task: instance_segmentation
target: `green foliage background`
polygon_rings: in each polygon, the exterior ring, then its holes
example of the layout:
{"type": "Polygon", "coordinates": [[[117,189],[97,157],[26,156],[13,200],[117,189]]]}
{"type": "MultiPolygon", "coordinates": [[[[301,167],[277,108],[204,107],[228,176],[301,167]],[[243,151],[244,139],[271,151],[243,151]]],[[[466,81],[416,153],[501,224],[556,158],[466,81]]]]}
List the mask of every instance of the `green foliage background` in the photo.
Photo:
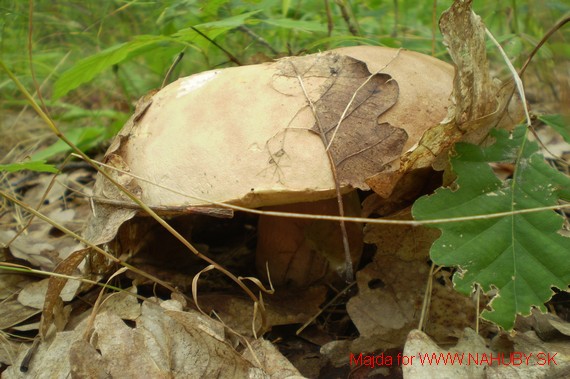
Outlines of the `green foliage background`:
{"type": "MultiPolygon", "coordinates": [[[[39,86],[49,113],[74,143],[86,150],[101,148],[117,132],[132,112],[136,100],[152,89],[160,87],[173,60],[183,51],[185,56],[176,67],[170,80],[209,69],[236,65],[228,53],[242,64],[250,64],[270,60],[281,56],[307,53],[348,45],[365,44],[407,48],[448,59],[437,25],[437,19],[452,1],[382,0],[248,0],[207,0],[130,1],[110,0],[96,1],[0,0],[0,58],[30,91],[39,86]]],[[[431,255],[437,263],[465,268],[468,277],[457,277],[455,282],[463,292],[469,292],[473,282],[478,282],[486,289],[497,287],[497,277],[504,283],[504,297],[495,304],[500,312],[487,314],[488,318],[507,328],[511,327],[516,312],[526,312],[531,305],[541,306],[551,293],[550,286],[564,287],[568,280],[568,266],[555,266],[565,256],[557,250],[540,286],[521,292],[510,287],[509,278],[517,271],[525,274],[519,281],[533,276],[531,268],[533,256],[516,253],[512,245],[510,252],[494,256],[487,249],[477,256],[505,260],[507,269],[489,274],[474,261],[462,261],[467,254],[445,251],[451,240],[455,244],[468,230],[479,238],[487,226],[475,223],[450,226],[439,225],[444,231],[442,239],[435,245],[431,255]],[[515,256],[523,257],[523,267],[508,260],[515,256]],[[530,296],[531,291],[540,292],[540,296],[530,296]]],[[[520,67],[530,52],[550,27],[570,12],[570,2],[566,0],[474,0],[474,9],[504,48],[515,66],[520,67]]],[[[472,215],[475,208],[463,209],[459,206],[481,182],[468,184],[469,175],[461,176],[456,184],[461,187],[457,194],[443,189],[431,199],[419,202],[415,211],[420,218],[472,215]],[[457,210],[444,207],[459,200],[457,210]]],[[[556,67],[570,58],[569,30],[562,30],[544,45],[533,63],[534,74],[540,84],[540,91],[554,85],[556,67]]],[[[13,151],[0,161],[0,169],[4,171],[22,170],[53,171],[53,166],[44,164],[46,159],[58,164],[67,148],[61,141],[54,141],[52,146],[40,152],[24,151],[14,159],[13,151]]],[[[14,83],[5,75],[0,77],[0,110],[4,115],[0,120],[1,135],[17,134],[25,104],[14,83]]],[[[469,148],[462,147],[464,161],[457,157],[452,163],[459,175],[464,165],[475,164],[477,170],[488,169],[490,191],[508,191],[510,183],[497,181],[488,167],[488,162],[503,161],[507,158],[472,160],[486,152],[466,153],[469,148]]],[[[539,219],[537,225],[544,223],[556,226],[539,233],[544,240],[561,239],[556,233],[561,224],[551,213],[515,218],[505,228],[514,230],[515,220],[539,219]]],[[[558,115],[543,115],[540,119],[567,138],[570,134],[567,123],[558,115]]],[[[485,202],[489,212],[516,210],[514,196],[493,199],[502,203],[485,202]]],[[[498,76],[504,75],[505,66],[497,50],[489,43],[489,54],[493,72],[498,76]]],[[[538,159],[534,151],[525,150],[520,146],[520,156],[529,161],[538,159]]],[[[567,179],[555,178],[555,172],[550,172],[552,183],[562,186],[568,185],[567,179]]],[[[521,169],[517,174],[526,179],[536,178],[538,174],[521,169]]],[[[526,232],[524,228],[509,235],[518,242],[526,232]]],[[[548,204],[540,201],[537,205],[553,205],[559,195],[551,193],[548,204]]],[[[523,186],[509,189],[514,195],[530,188],[523,186]]],[[[502,229],[495,232],[494,237],[505,235],[502,229]]],[[[569,245],[567,240],[562,243],[564,249],[569,245]]]]}
{"type": "MultiPolygon", "coordinates": [[[[196,27],[229,51],[245,64],[282,55],[290,55],[354,44],[368,44],[407,48],[435,55],[443,59],[447,57],[434,21],[452,1],[379,0],[343,1],[357,35],[352,34],[339,6],[330,0],[332,31],[329,36],[325,0],[258,0],[242,1],[220,0],[196,1],[190,0],[148,1],[54,1],[40,0],[33,2],[33,26],[32,45],[33,63],[37,82],[43,85],[44,98],[52,99],[53,86],[64,72],[85,58],[110,49],[120,50],[119,55],[98,64],[110,67],[93,76],[96,80],[50,105],[59,107],[51,113],[65,121],[103,117],[102,125],[121,116],[108,112],[113,110],[130,113],[134,99],[159,86],[168,68],[177,54],[184,50],[185,54],[174,75],[184,76],[215,67],[234,65],[222,51],[189,28],[196,27]],[[267,41],[270,48],[259,43],[239,25],[267,41]],[[127,44],[130,48],[119,48],[127,44]]],[[[475,0],[474,8],[505,47],[517,66],[551,25],[570,10],[568,1],[511,0],[507,1],[475,0]]],[[[32,88],[28,42],[30,5],[26,0],[2,0],[0,8],[0,57],[28,87],[32,88]]],[[[553,40],[542,49],[540,55],[545,72],[559,59],[569,59],[570,51],[562,36],[553,40]]],[[[2,107],[12,107],[21,101],[13,83],[4,76],[0,82],[3,95],[2,107]]],[[[496,50],[489,49],[493,56],[496,50]]]]}

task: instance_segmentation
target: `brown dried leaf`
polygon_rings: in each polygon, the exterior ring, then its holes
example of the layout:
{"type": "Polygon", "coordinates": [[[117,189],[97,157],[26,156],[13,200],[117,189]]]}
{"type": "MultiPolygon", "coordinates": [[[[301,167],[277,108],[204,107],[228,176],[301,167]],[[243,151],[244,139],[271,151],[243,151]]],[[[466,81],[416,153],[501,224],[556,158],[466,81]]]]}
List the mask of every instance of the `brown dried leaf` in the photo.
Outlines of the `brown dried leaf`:
{"type": "MultiPolygon", "coordinates": [[[[266,353],[261,354],[262,367],[258,366],[256,360],[250,357],[246,358],[232,348],[225,339],[223,325],[195,311],[184,312],[165,309],[152,302],[144,302],[141,307],[135,302],[128,300],[127,307],[137,308],[125,313],[132,314],[140,307],[142,313],[135,320],[136,325],[132,327],[126,324],[110,307],[96,316],[90,340],[86,341],[82,339],[88,323],[85,318],[73,331],[58,332],[53,340],[48,340],[40,344],[30,365],[28,375],[32,377],[67,377],[71,374],[84,375],[91,377],[140,377],[141,372],[152,378],[195,377],[247,378],[269,377],[282,378],[284,373],[291,375],[298,375],[293,368],[277,367],[269,365],[271,361],[266,353]]],[[[10,378],[21,377],[17,365],[12,365],[3,373],[3,377],[10,378]]],[[[25,352],[21,352],[14,362],[20,362],[25,352]]],[[[273,360],[277,353],[272,352],[273,360]]]]}
{"type": "Polygon", "coordinates": [[[497,106],[495,97],[497,90],[490,77],[486,52],[485,33],[485,27],[480,17],[473,12],[471,8],[472,0],[455,1],[449,9],[443,13],[439,21],[440,29],[449,53],[458,70],[458,75],[454,83],[454,91],[451,98],[456,109],[451,109],[449,116],[453,118],[456,125],[461,129],[461,125],[468,121],[480,118],[494,112],[497,106]]]}
{"type": "Polygon", "coordinates": [[[457,345],[448,350],[440,347],[424,333],[418,330],[414,330],[409,334],[404,349],[403,354],[410,363],[402,366],[404,377],[412,379],[437,378],[447,377],[452,378],[494,379],[505,378],[524,379],[560,378],[567,377],[570,370],[570,346],[566,341],[552,342],[542,342],[533,332],[516,334],[512,339],[513,347],[511,351],[498,351],[487,347],[485,341],[474,331],[467,328],[457,345]],[[457,358],[454,364],[450,364],[450,360],[441,359],[438,364],[434,361],[421,363],[419,355],[423,358],[425,354],[438,356],[464,358],[461,364],[457,358]],[[547,360],[554,357],[554,361],[547,360]]]}
{"type": "Polygon", "coordinates": [[[284,355],[280,353],[276,346],[269,341],[262,338],[252,341],[251,346],[252,350],[246,350],[243,356],[255,366],[259,361],[266,374],[273,379],[300,379],[304,378],[299,372],[284,355]]]}
{"type": "Polygon", "coordinates": [[[103,379],[109,377],[109,372],[106,366],[104,358],[100,354],[90,343],[82,339],[79,339],[72,342],[69,352],[70,373],[72,378],[92,378],[103,379]]]}
{"type": "Polygon", "coordinates": [[[0,309],[0,330],[8,329],[9,328],[24,321],[29,318],[41,312],[36,308],[23,305],[17,300],[3,300],[0,309]]]}
{"type": "MultiPolygon", "coordinates": [[[[10,252],[14,257],[27,261],[32,265],[50,271],[71,253],[77,249],[79,245],[76,241],[71,238],[63,238],[56,234],[52,235],[54,228],[49,224],[38,219],[35,219],[25,232],[20,234],[16,238],[16,232],[13,230],[4,230],[0,231],[0,243],[5,244],[12,241],[9,246],[10,252]]],[[[76,210],[70,209],[64,210],[59,208],[59,203],[58,208],[45,213],[46,215],[59,224],[76,229],[76,224],[82,221],[77,218],[76,210]]]]}
{"type": "Polygon", "coordinates": [[[403,353],[403,355],[408,357],[410,364],[402,366],[405,377],[413,379],[436,378],[448,377],[449,378],[466,378],[481,379],[486,378],[485,371],[488,367],[484,365],[470,364],[438,364],[421,364],[418,355],[423,354],[435,354],[439,357],[439,353],[445,356],[449,351],[452,355],[456,352],[460,354],[464,352],[466,356],[470,353],[474,355],[491,354],[491,350],[487,348],[483,339],[470,329],[466,329],[465,334],[461,341],[453,348],[449,350],[442,349],[425,334],[418,330],[411,331],[407,338],[403,353]]]}
{"type": "Polygon", "coordinates": [[[384,170],[386,164],[399,157],[407,138],[406,131],[386,123],[378,124],[378,117],[392,107],[398,99],[398,85],[389,74],[370,73],[365,62],[350,57],[336,54],[288,58],[280,61],[278,67],[281,76],[298,85],[305,87],[309,100],[313,103],[315,120],[311,130],[324,138],[323,142],[327,145],[332,140],[330,148],[341,186],[349,185],[355,188],[368,189],[365,179],[384,170]]]}
{"type": "MultiPolygon", "coordinates": [[[[314,286],[297,293],[289,294],[278,291],[274,295],[264,297],[264,302],[267,321],[266,322],[268,327],[283,325],[302,324],[310,319],[319,312],[319,305],[325,301],[326,289],[324,286],[314,286]]],[[[253,310],[251,300],[242,296],[229,294],[204,294],[199,297],[200,306],[204,311],[209,313],[213,311],[218,315],[223,322],[234,330],[243,335],[252,336],[252,320],[253,310]]]]}
{"type": "Polygon", "coordinates": [[[16,358],[22,351],[26,350],[26,345],[19,342],[13,341],[5,337],[4,333],[0,333],[0,361],[3,365],[8,366],[17,365],[16,358]]]}
{"type": "MultiPolygon", "coordinates": [[[[347,310],[352,320],[360,332],[360,337],[351,344],[351,351],[374,351],[402,346],[409,331],[418,325],[430,270],[429,259],[429,250],[433,242],[439,235],[439,231],[429,228],[398,225],[371,225],[365,227],[365,242],[376,244],[378,248],[374,261],[357,273],[358,294],[348,301],[347,310]]],[[[427,316],[428,320],[426,327],[431,336],[439,342],[448,342],[459,335],[466,326],[472,325],[476,314],[474,301],[454,291],[449,280],[446,286],[434,281],[430,305],[427,316]]],[[[410,219],[410,213],[402,212],[397,218],[410,219]]]]}
{"type": "MultiPolygon", "coordinates": [[[[51,276],[49,280],[48,288],[45,296],[45,300],[42,313],[42,319],[40,331],[40,335],[45,338],[53,320],[54,314],[54,308],[61,300],[60,295],[68,280],[67,279],[51,276]]],[[[56,268],[55,272],[60,274],[67,275],[73,274],[81,262],[82,262],[89,251],[89,249],[81,249],[73,253],[67,258],[56,268]]]]}
{"type": "Polygon", "coordinates": [[[372,263],[357,273],[357,280],[359,291],[358,295],[350,299],[347,305],[347,311],[360,333],[360,337],[353,341],[351,349],[355,351],[373,351],[397,347],[402,345],[409,330],[415,327],[418,323],[429,266],[424,262],[409,262],[393,257],[385,256],[380,260],[372,263]]]}
{"type": "MultiPolygon", "coordinates": [[[[10,182],[9,187],[16,191],[23,202],[38,210],[55,222],[73,231],[78,232],[82,229],[90,211],[88,204],[75,193],[69,193],[70,188],[85,190],[85,186],[80,183],[93,175],[80,169],[72,172],[55,176],[46,174],[36,175],[26,175],[22,173],[5,178],[10,182]]],[[[0,244],[7,246],[12,256],[26,261],[32,265],[43,270],[51,271],[72,252],[78,248],[78,243],[74,239],[61,236],[61,232],[50,224],[36,217],[24,214],[14,210],[14,212],[4,212],[0,218],[0,222],[6,226],[0,233],[0,244]]]]}

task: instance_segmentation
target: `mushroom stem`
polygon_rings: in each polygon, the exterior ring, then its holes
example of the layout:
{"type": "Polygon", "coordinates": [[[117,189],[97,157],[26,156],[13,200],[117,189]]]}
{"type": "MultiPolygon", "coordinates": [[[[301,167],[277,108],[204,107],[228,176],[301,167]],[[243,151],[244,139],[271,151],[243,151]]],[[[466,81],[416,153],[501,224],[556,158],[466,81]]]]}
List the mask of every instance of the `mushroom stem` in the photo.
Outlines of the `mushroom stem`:
{"type": "MultiPolygon", "coordinates": [[[[338,222],[322,220],[300,219],[275,217],[262,215],[259,219],[256,264],[259,273],[267,278],[267,267],[272,283],[276,286],[305,287],[322,280],[331,279],[330,275],[339,274],[344,276],[346,267],[345,256],[345,242],[349,243],[351,256],[351,264],[356,264],[360,257],[362,249],[362,226],[354,223],[345,224],[347,235],[346,242],[342,235],[341,227],[338,222]]],[[[338,199],[334,198],[320,201],[267,207],[263,209],[285,212],[326,215],[339,215],[338,199]]],[[[360,206],[357,194],[354,192],[343,196],[345,215],[358,215],[360,206]]]]}

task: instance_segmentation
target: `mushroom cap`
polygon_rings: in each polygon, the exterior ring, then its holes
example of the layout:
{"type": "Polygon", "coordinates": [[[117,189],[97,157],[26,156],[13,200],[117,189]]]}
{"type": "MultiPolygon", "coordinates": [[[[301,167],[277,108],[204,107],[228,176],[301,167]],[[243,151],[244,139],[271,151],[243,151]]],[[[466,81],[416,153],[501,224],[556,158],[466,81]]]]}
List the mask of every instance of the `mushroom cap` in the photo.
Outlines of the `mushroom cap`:
{"type": "MultiPolygon", "coordinates": [[[[297,77],[283,75],[284,60],[272,63],[208,71],[177,80],[152,96],[151,103],[132,117],[106,154],[106,161],[135,175],[129,183],[147,205],[158,207],[196,206],[224,202],[250,207],[313,201],[335,196],[335,183],[323,142],[318,134],[310,130],[316,123],[307,95],[315,103],[321,95],[326,78],[306,78],[306,85],[301,85],[297,77]]],[[[389,75],[397,82],[399,93],[396,103],[377,117],[377,124],[386,122],[405,131],[408,137],[399,151],[378,155],[382,167],[389,167],[400,155],[413,147],[427,129],[438,124],[446,115],[455,71],[452,66],[432,57],[413,52],[380,47],[361,46],[343,48],[310,56],[316,58],[328,55],[339,56],[345,55],[365,63],[371,73],[378,71],[389,75]]],[[[342,192],[366,185],[343,182],[342,192]]]]}

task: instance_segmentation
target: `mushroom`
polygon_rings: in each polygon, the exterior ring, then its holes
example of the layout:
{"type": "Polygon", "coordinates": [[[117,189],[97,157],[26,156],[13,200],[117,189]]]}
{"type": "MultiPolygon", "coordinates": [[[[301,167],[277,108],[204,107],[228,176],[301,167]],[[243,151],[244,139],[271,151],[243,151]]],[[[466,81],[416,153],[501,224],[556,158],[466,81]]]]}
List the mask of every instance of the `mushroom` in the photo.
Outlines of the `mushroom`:
{"type": "MultiPolygon", "coordinates": [[[[453,67],[432,57],[404,50],[365,46],[342,48],[305,57],[286,58],[273,63],[214,70],[179,79],[159,91],[139,106],[135,114],[119,134],[106,154],[106,162],[131,173],[133,177],[118,174],[147,205],[160,209],[211,206],[227,203],[249,208],[276,207],[270,209],[319,214],[338,214],[337,184],[344,196],[347,214],[358,215],[358,199],[353,190],[357,188],[368,190],[365,180],[371,175],[395,170],[401,154],[413,148],[427,129],[438,124],[446,115],[454,74],[453,67]],[[396,94],[393,105],[388,105],[380,114],[358,115],[358,120],[368,118],[369,134],[382,127],[391,128],[388,140],[394,135],[400,136],[384,149],[382,141],[366,144],[367,137],[357,134],[352,143],[365,143],[364,147],[351,147],[357,151],[344,156],[351,156],[366,150],[370,153],[365,160],[374,164],[360,172],[361,162],[352,163],[337,183],[325,145],[337,132],[329,127],[327,140],[316,131],[315,105],[333,91],[327,93],[338,78],[339,71],[345,72],[343,85],[353,83],[357,89],[371,73],[382,72],[382,79],[396,94]],[[369,71],[364,77],[350,74],[350,70],[364,67],[369,71]],[[312,75],[314,67],[325,70],[312,75]]],[[[257,265],[263,275],[267,262],[274,285],[306,286],[341,268],[344,258],[338,223],[260,216],[258,231],[257,265]]],[[[361,229],[357,224],[347,224],[353,260],[358,261],[362,244],[361,229]]],[[[99,177],[95,192],[101,197],[114,198],[108,182],[99,177]]],[[[333,97],[331,104],[340,115],[348,104],[333,97]]],[[[337,140],[340,145],[330,147],[335,151],[343,151],[342,122],[337,140]]],[[[365,96],[381,96],[383,89],[378,89],[365,96]]],[[[349,118],[354,111],[365,108],[348,109],[349,118]]],[[[116,221],[107,228],[118,229],[116,221]]],[[[326,107],[321,117],[331,114],[326,107]]],[[[355,90],[348,88],[348,100],[355,90]]],[[[351,127],[358,133],[358,123],[351,127]]]]}

